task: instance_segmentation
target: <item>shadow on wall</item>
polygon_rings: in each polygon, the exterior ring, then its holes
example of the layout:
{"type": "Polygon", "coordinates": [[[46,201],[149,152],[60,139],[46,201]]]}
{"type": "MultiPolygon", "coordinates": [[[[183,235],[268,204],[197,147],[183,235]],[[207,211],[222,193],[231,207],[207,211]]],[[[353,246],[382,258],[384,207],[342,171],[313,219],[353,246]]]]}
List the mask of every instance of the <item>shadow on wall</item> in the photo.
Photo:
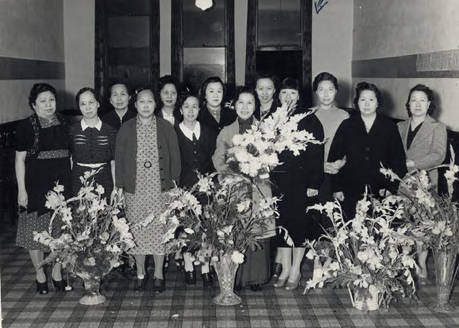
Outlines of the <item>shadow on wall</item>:
{"type": "Polygon", "coordinates": [[[442,111],[443,107],[442,106],[442,99],[439,93],[435,90],[433,90],[434,96],[434,100],[436,107],[432,115],[434,119],[438,120],[442,111]]]}
{"type": "Polygon", "coordinates": [[[350,82],[346,81],[338,80],[339,85],[339,89],[338,93],[336,97],[336,104],[337,104],[339,108],[347,108],[352,107],[353,98],[353,94],[352,85],[350,82]]]}
{"type": "Polygon", "coordinates": [[[383,103],[381,107],[383,110],[384,114],[390,117],[396,117],[397,110],[396,105],[396,103],[393,96],[386,90],[382,89],[381,91],[382,95],[383,103]]]}

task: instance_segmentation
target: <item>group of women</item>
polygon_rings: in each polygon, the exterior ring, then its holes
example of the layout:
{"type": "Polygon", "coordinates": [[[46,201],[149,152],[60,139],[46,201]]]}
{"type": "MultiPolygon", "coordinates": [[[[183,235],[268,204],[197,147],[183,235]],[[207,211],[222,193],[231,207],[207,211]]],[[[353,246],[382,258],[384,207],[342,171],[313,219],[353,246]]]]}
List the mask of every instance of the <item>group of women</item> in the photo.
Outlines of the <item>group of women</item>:
{"type": "MultiPolygon", "coordinates": [[[[167,203],[166,192],[176,185],[190,188],[198,179],[196,172],[205,173],[228,170],[225,156],[233,136],[244,132],[270,115],[279,107],[286,107],[291,114],[310,113],[298,124],[298,129],[309,131],[324,144],[311,144],[297,157],[287,151],[280,154],[281,165],[271,174],[270,181],[259,183],[253,197],[282,196],[279,206],[280,219],[270,222],[260,238],[261,249],[247,250],[245,263],[239,267],[236,288],[250,287],[255,292],[270,280],[276,288],[297,289],[301,276],[301,266],[305,251],[305,239],[316,239],[321,233],[322,217],[318,213],[306,212],[306,207],[314,203],[337,199],[341,201],[346,219],[354,215],[356,203],[366,189],[378,197],[397,192],[397,185],[379,174],[380,163],[402,176],[409,170],[430,168],[443,162],[446,151],[446,127],[430,116],[435,108],[432,90],[422,84],[410,89],[406,105],[410,119],[397,124],[379,112],[382,105],[381,93],[375,85],[365,82],[357,84],[354,101],[354,111],[350,113],[336,106],[335,98],[339,88],[337,78],[325,71],[314,78],[313,87],[317,105],[311,109],[303,107],[298,81],[288,77],[278,85],[270,75],[259,75],[255,89],[242,86],[237,93],[232,107],[225,105],[225,86],[219,77],[210,77],[202,85],[197,95],[184,88],[171,76],[161,77],[157,93],[148,88],[138,88],[132,96],[126,84],[118,83],[111,86],[109,100],[114,109],[99,117],[100,101],[92,88],[82,88],[76,95],[76,103],[82,115],[81,121],[69,126],[64,118],[56,112],[56,89],[45,83],[34,84],[28,99],[34,114],[18,123],[16,138],[16,173],[18,185],[18,203],[21,213],[18,224],[17,244],[28,249],[36,272],[37,291],[42,294],[48,293],[47,275],[40,264],[47,249],[33,240],[33,232],[48,229],[50,214],[45,207],[45,196],[57,180],[64,185],[67,197],[81,188],[80,176],[87,170],[98,169],[95,181],[104,187],[106,197],[110,198],[115,190],[124,194],[128,222],[136,223],[152,213],[161,214],[167,203]]],[[[154,265],[153,289],[161,293],[165,288],[165,251],[161,241],[165,228],[158,222],[154,222],[145,228],[132,230],[137,247],[128,251],[135,258],[136,276],[135,288],[140,290],[146,287],[146,255],[153,255],[154,265]]],[[[196,284],[196,276],[191,249],[175,255],[177,263],[183,263],[185,284],[196,284]]],[[[61,268],[57,263],[52,270],[52,280],[56,290],[64,290],[61,268]]],[[[205,287],[213,284],[209,262],[201,265],[201,276],[205,287]]],[[[419,244],[420,278],[425,279],[427,275],[425,264],[426,252],[419,244]]],[[[435,184],[439,176],[432,171],[431,178],[435,184]]]]}

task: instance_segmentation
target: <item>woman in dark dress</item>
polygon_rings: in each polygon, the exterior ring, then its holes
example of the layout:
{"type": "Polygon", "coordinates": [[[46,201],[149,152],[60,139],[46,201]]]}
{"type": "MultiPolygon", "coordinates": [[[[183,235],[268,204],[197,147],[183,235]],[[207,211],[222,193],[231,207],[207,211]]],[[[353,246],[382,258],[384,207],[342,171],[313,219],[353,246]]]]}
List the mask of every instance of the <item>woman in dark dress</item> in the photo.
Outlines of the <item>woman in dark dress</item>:
{"type": "Polygon", "coordinates": [[[329,153],[328,161],[333,162],[346,157],[346,163],[333,178],[333,185],[334,195],[341,203],[346,219],[352,219],[355,214],[355,208],[357,201],[361,199],[367,185],[374,196],[384,195],[386,191],[397,193],[398,184],[387,179],[380,172],[381,165],[392,170],[402,178],[407,172],[405,154],[402,142],[397,127],[393,121],[377,112],[381,104],[381,93],[375,85],[367,82],[362,82],[357,85],[354,105],[358,112],[342,122],[335,135],[329,153]]]}
{"type": "MultiPolygon", "coordinates": [[[[181,100],[180,111],[183,117],[183,120],[176,129],[180,151],[181,164],[180,187],[185,188],[191,188],[198,180],[197,172],[203,174],[212,172],[215,170],[212,163],[212,155],[215,149],[215,143],[216,137],[214,131],[197,121],[197,118],[200,110],[198,97],[192,94],[185,94],[181,100]]],[[[188,252],[183,252],[184,261],[185,281],[188,284],[196,284],[196,276],[192,260],[192,255],[188,252]]],[[[209,273],[209,263],[204,263],[201,268],[204,287],[211,284],[211,279],[209,273]]]]}
{"type": "Polygon", "coordinates": [[[104,114],[101,118],[102,121],[110,126],[117,131],[119,130],[122,124],[136,116],[136,111],[129,106],[130,101],[130,97],[128,87],[125,83],[115,82],[110,88],[110,94],[109,103],[113,106],[113,110],[111,110],[107,113],[104,114]]]}
{"type": "Polygon", "coordinates": [[[177,105],[178,93],[179,85],[177,80],[173,76],[169,75],[165,75],[159,79],[158,88],[158,99],[159,99],[157,108],[155,110],[155,115],[164,119],[170,123],[176,128],[181,121],[181,116],[177,105]]]}
{"type": "MultiPolygon", "coordinates": [[[[32,87],[29,97],[29,104],[33,111],[33,115],[19,122],[16,131],[16,152],[15,165],[18,188],[18,203],[20,211],[17,233],[17,245],[28,249],[31,259],[36,271],[36,279],[37,291],[41,294],[46,294],[48,290],[47,277],[40,263],[44,258],[44,252],[48,249],[33,239],[33,231],[39,232],[48,230],[51,214],[45,206],[47,191],[52,190],[57,180],[63,186],[67,197],[70,190],[70,164],[68,146],[68,131],[62,118],[56,114],[56,90],[50,84],[38,83],[32,87]]],[[[61,276],[61,264],[55,264],[52,271],[52,279],[56,290],[63,291],[65,286],[61,276]]],[[[57,228],[53,233],[59,233],[57,228]]]]}
{"type": "Polygon", "coordinates": [[[70,129],[72,165],[72,185],[73,193],[77,194],[82,185],[80,179],[86,171],[99,170],[93,181],[103,186],[105,192],[102,196],[107,198],[109,203],[113,189],[115,164],[114,159],[116,136],[116,131],[109,125],[101,121],[98,115],[98,110],[100,105],[96,97],[94,89],[86,87],[79,90],[76,95],[76,99],[77,105],[83,116],[80,122],[73,124],[70,129]]]}
{"type": "Polygon", "coordinates": [[[236,114],[234,110],[228,107],[222,105],[224,100],[225,92],[223,81],[218,77],[210,77],[203,82],[200,90],[201,106],[202,109],[199,114],[198,120],[213,130],[217,136],[222,129],[222,128],[233,123],[236,118],[236,114]]]}
{"type": "MultiPolygon", "coordinates": [[[[288,290],[292,290],[298,287],[301,276],[300,270],[305,251],[304,242],[308,239],[314,239],[321,235],[321,228],[315,221],[310,213],[306,213],[307,206],[314,204],[318,201],[318,191],[323,179],[324,161],[323,156],[324,148],[322,144],[309,144],[305,150],[301,152],[299,156],[295,156],[289,151],[285,151],[279,155],[279,159],[282,164],[277,167],[272,174],[273,186],[273,193],[282,198],[279,204],[279,216],[278,224],[287,230],[293,242],[293,247],[286,243],[282,235],[279,239],[279,246],[277,250],[282,264],[282,271],[274,285],[277,288],[284,287],[288,290]]],[[[299,88],[298,81],[287,77],[282,82],[279,93],[279,99],[282,106],[286,106],[293,114],[297,114],[306,112],[298,105],[299,97],[299,88]]],[[[323,140],[324,135],[322,125],[315,115],[312,113],[299,122],[298,129],[310,132],[318,140],[323,140]]]]}

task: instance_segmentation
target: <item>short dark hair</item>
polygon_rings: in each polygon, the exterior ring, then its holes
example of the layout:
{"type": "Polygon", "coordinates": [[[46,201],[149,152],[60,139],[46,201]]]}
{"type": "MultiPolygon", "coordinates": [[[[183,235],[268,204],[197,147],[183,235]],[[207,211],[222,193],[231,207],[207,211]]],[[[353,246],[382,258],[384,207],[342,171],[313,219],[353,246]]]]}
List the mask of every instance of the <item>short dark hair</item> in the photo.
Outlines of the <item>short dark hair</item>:
{"type": "Polygon", "coordinates": [[[92,93],[95,99],[99,102],[98,96],[97,95],[94,89],[89,87],[83,87],[77,92],[75,97],[77,108],[79,108],[79,102],[80,98],[83,93],[88,92],[92,93]]]}
{"type": "Polygon", "coordinates": [[[417,85],[410,89],[408,97],[405,106],[410,117],[412,116],[409,105],[411,96],[414,91],[420,91],[424,93],[427,97],[428,101],[430,101],[430,104],[428,109],[427,112],[428,115],[432,115],[433,113],[436,109],[435,99],[433,91],[430,88],[423,84],[417,84],[417,85]]]}
{"type": "Polygon", "coordinates": [[[197,99],[198,101],[198,105],[200,104],[199,97],[198,95],[190,91],[191,92],[185,92],[181,94],[177,102],[178,104],[178,108],[181,108],[186,100],[191,97],[193,97],[197,99]]]}
{"type": "Polygon", "coordinates": [[[354,107],[355,110],[359,111],[358,101],[361,93],[366,90],[369,90],[374,92],[378,103],[377,109],[379,109],[382,104],[382,95],[380,91],[375,84],[373,84],[365,81],[357,84],[355,91],[355,96],[353,101],[354,107]]]}
{"type": "Polygon", "coordinates": [[[177,79],[171,75],[163,75],[158,81],[158,86],[157,93],[155,99],[155,101],[157,105],[155,109],[155,115],[159,115],[160,112],[164,104],[161,99],[160,95],[161,91],[167,84],[171,84],[175,87],[177,94],[177,100],[174,107],[174,112],[178,112],[178,107],[179,87],[179,83],[177,79]]]}
{"type": "Polygon", "coordinates": [[[34,110],[33,105],[36,104],[36,100],[40,93],[47,92],[47,91],[51,92],[56,98],[57,93],[55,88],[51,85],[47,83],[35,83],[32,87],[29,94],[28,101],[29,105],[32,110],[34,110]]]}
{"type": "Polygon", "coordinates": [[[109,98],[111,95],[112,90],[115,85],[123,85],[126,89],[128,93],[128,95],[130,95],[130,91],[128,85],[126,83],[122,82],[115,82],[111,84],[110,85],[108,89],[109,93],[109,98]]]}
{"type": "Polygon", "coordinates": [[[279,91],[285,89],[294,89],[298,91],[299,93],[300,89],[300,88],[298,80],[290,77],[285,77],[281,82],[279,89],[279,91]]]}
{"type": "Polygon", "coordinates": [[[255,102],[257,99],[257,97],[255,92],[253,88],[246,86],[241,86],[237,88],[234,100],[235,102],[238,100],[240,95],[244,93],[251,94],[254,98],[255,102]]]}
{"type": "Polygon", "coordinates": [[[321,81],[328,81],[332,82],[336,90],[340,89],[339,88],[338,81],[336,77],[332,74],[328,72],[321,72],[315,77],[312,85],[314,93],[315,92],[316,92],[321,81]]]}
{"type": "Polygon", "coordinates": [[[204,106],[206,101],[205,100],[206,89],[210,83],[220,83],[222,86],[223,90],[222,107],[225,99],[226,91],[225,85],[219,76],[213,76],[208,78],[202,83],[199,94],[200,96],[200,102],[202,106],[204,106]]]}
{"type": "Polygon", "coordinates": [[[156,98],[156,95],[150,87],[146,87],[142,86],[143,87],[139,87],[134,91],[133,98],[133,102],[134,104],[137,100],[139,93],[146,90],[150,91],[152,93],[154,101],[155,101],[156,107],[157,107],[158,102],[156,98]]]}
{"type": "Polygon", "coordinates": [[[256,89],[256,85],[258,81],[258,80],[263,79],[270,79],[273,83],[275,88],[277,89],[278,79],[275,75],[270,74],[266,73],[258,73],[256,77],[255,84],[254,88],[255,87],[256,89]]]}

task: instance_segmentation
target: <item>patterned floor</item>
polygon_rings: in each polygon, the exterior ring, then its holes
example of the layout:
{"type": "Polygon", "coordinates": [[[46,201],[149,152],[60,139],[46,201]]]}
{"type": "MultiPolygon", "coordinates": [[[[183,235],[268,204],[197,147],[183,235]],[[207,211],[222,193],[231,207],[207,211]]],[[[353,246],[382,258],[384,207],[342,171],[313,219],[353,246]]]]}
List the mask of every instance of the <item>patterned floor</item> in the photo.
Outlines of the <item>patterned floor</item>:
{"type": "MultiPolygon", "coordinates": [[[[79,305],[78,300],[82,293],[82,285],[75,282],[75,291],[62,295],[54,295],[52,288],[49,295],[39,295],[35,294],[34,275],[31,263],[26,252],[14,245],[14,229],[2,227],[0,239],[1,290],[1,302],[4,328],[32,327],[36,328],[53,327],[80,328],[87,327],[119,328],[140,327],[208,327],[224,327],[228,328],[259,327],[267,328],[274,327],[448,327],[459,327],[459,308],[454,312],[447,314],[438,314],[431,311],[430,305],[435,294],[434,286],[427,286],[419,291],[420,303],[411,305],[401,304],[394,304],[388,311],[382,310],[370,313],[364,313],[352,307],[346,290],[335,290],[327,289],[314,291],[305,296],[299,290],[292,292],[266,287],[260,292],[245,290],[240,293],[243,298],[243,304],[235,307],[216,307],[211,300],[218,288],[206,290],[199,283],[191,288],[184,284],[182,276],[170,270],[167,276],[167,291],[161,294],[133,291],[133,283],[122,279],[112,279],[104,285],[103,294],[108,298],[105,304],[91,307],[79,305]]],[[[459,289],[453,295],[453,303],[459,304],[459,289]]]]}

